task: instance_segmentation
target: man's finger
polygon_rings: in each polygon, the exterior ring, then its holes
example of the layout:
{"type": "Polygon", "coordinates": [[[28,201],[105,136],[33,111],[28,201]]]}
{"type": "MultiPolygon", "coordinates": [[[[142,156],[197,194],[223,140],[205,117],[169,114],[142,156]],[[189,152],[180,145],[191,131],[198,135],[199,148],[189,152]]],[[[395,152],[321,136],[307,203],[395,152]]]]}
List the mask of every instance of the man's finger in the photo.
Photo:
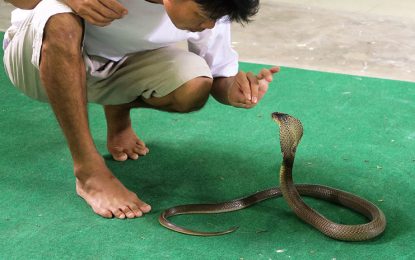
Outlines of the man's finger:
{"type": "Polygon", "coordinates": [[[273,67],[269,69],[262,69],[258,75],[257,76],[258,80],[265,79],[270,82],[271,80],[272,82],[272,75],[280,71],[280,68],[278,67],[273,67]]]}
{"type": "Polygon", "coordinates": [[[91,10],[91,12],[87,15],[83,15],[82,18],[84,18],[87,22],[97,26],[105,26],[110,24],[113,20],[104,17],[100,14],[96,12],[91,10]]]}
{"type": "Polygon", "coordinates": [[[270,70],[272,74],[274,74],[280,71],[280,67],[276,66],[274,68],[273,66],[270,70]]]}
{"type": "Polygon", "coordinates": [[[236,107],[248,109],[253,107],[257,105],[256,104],[250,103],[251,104],[243,103],[236,103],[232,106],[236,107]]]}
{"type": "Polygon", "coordinates": [[[118,14],[118,18],[120,18],[125,15],[128,14],[128,10],[121,4],[118,1],[114,0],[98,0],[101,4],[105,6],[109,9],[113,11],[117,16],[118,14]]]}
{"type": "Polygon", "coordinates": [[[248,72],[247,75],[247,77],[250,83],[251,93],[251,99],[252,103],[257,103],[258,99],[258,95],[259,83],[257,78],[252,72],[248,72]]]}
{"type": "Polygon", "coordinates": [[[260,88],[258,94],[258,101],[260,101],[263,97],[267,91],[268,89],[268,82],[264,83],[264,85],[260,84],[260,88]]]}
{"type": "Polygon", "coordinates": [[[269,82],[271,82],[273,78],[273,74],[274,74],[280,71],[280,68],[278,67],[274,67],[270,69],[265,69],[265,68],[261,70],[259,74],[257,76],[258,79],[260,80],[264,79],[268,81],[269,82]]]}
{"type": "Polygon", "coordinates": [[[266,69],[262,69],[258,75],[257,74],[257,79],[260,80],[264,79],[269,82],[273,81],[272,80],[272,74],[270,70],[266,69]]]}
{"type": "Polygon", "coordinates": [[[243,93],[240,91],[236,92],[234,92],[232,96],[232,105],[238,107],[247,107],[245,106],[250,105],[253,103],[249,100],[247,100],[243,93]]]}
{"type": "Polygon", "coordinates": [[[238,84],[241,91],[246,99],[250,101],[251,99],[251,92],[250,83],[248,79],[247,80],[247,76],[244,72],[240,71],[236,76],[236,80],[238,84]]]}
{"type": "Polygon", "coordinates": [[[93,11],[97,13],[101,16],[112,21],[116,19],[119,19],[123,17],[122,15],[118,14],[106,6],[101,4],[101,5],[94,6],[92,9],[93,9],[93,11]]]}

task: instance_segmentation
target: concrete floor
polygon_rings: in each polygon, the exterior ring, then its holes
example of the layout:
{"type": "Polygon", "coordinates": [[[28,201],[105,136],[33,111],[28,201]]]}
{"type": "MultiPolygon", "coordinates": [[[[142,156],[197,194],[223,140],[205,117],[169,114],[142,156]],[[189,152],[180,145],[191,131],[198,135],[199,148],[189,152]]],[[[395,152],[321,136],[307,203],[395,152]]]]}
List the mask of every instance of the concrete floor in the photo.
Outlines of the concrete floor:
{"type": "MultiPolygon", "coordinates": [[[[413,12],[415,8],[415,0],[401,0],[397,2],[393,0],[350,0],[346,1],[330,0],[262,0],[260,12],[252,23],[244,27],[233,25],[233,45],[240,55],[240,59],[244,61],[342,73],[408,81],[415,82],[415,16],[413,12]]],[[[9,21],[10,5],[0,2],[0,30],[7,28],[9,21]]]]}
{"type": "Polygon", "coordinates": [[[330,0],[263,0],[261,9],[254,23],[241,30],[234,30],[233,44],[241,55],[241,60],[317,70],[350,74],[402,80],[415,82],[415,16],[413,12],[415,8],[415,0],[403,0],[398,4],[391,0],[350,0],[346,1],[330,0]]]}

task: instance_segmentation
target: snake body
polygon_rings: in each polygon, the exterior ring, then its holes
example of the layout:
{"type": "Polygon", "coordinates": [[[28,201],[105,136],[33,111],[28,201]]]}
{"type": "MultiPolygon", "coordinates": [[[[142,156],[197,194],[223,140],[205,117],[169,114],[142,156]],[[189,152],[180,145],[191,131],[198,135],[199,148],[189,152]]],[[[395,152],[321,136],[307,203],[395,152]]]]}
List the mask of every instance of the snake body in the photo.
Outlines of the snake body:
{"type": "Polygon", "coordinates": [[[346,241],[359,241],[368,240],[376,237],[384,231],[386,226],[386,218],[382,211],[374,204],[356,195],[330,187],[320,185],[306,184],[293,184],[292,173],[296,150],[303,134],[303,128],[301,122],[297,119],[287,114],[275,112],[272,115],[273,120],[280,126],[280,143],[283,160],[280,169],[280,187],[264,190],[243,198],[239,198],[234,200],[215,204],[192,204],[177,206],[167,209],[160,215],[159,220],[160,224],[169,229],[178,232],[190,235],[207,236],[213,236],[226,234],[235,231],[238,227],[233,227],[224,231],[210,232],[197,231],[178,226],[170,221],[168,217],[184,214],[194,214],[217,213],[228,212],[242,209],[267,199],[283,196],[287,203],[297,216],[307,223],[311,225],[324,234],[334,239],[346,241]],[[300,195],[317,198],[335,203],[351,209],[363,215],[371,221],[365,224],[351,225],[344,225],[333,222],[322,215],[304,203],[300,195]]]}

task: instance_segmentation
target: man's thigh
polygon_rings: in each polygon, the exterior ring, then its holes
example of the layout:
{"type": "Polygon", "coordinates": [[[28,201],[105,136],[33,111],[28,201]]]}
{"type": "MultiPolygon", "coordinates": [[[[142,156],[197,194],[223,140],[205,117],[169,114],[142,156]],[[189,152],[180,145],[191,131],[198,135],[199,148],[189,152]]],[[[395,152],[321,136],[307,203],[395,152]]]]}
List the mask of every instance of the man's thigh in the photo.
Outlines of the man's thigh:
{"type": "Polygon", "coordinates": [[[90,61],[86,61],[88,70],[93,70],[88,72],[88,101],[108,105],[113,105],[129,103],[135,100],[139,97],[146,99],[164,97],[171,93],[187,82],[199,77],[205,77],[212,78],[211,72],[209,67],[203,58],[193,53],[178,48],[170,47],[165,47],[159,49],[137,53],[133,55],[128,56],[123,60],[117,63],[113,62],[97,57],[89,57],[90,61]]]}
{"type": "Polygon", "coordinates": [[[40,80],[39,70],[40,62],[40,56],[42,47],[45,25],[52,16],[63,13],[72,13],[73,11],[67,6],[61,2],[56,0],[43,0],[32,10],[17,10],[12,13],[12,18],[13,26],[6,32],[4,57],[3,59],[6,72],[14,86],[31,98],[41,101],[48,102],[47,96],[40,80]]]}

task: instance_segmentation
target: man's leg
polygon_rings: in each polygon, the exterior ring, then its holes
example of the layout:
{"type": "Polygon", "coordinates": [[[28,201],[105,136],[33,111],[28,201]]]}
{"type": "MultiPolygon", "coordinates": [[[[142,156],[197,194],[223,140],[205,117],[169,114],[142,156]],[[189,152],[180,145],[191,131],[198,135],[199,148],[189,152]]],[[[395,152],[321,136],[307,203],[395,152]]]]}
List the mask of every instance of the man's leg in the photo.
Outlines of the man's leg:
{"type": "Polygon", "coordinates": [[[213,82],[211,78],[203,77],[197,77],[187,82],[171,93],[163,97],[152,97],[148,99],[141,99],[144,103],[150,106],[164,111],[173,112],[185,113],[195,111],[201,109],[205,104],[208,99],[211,88],[213,82]]]}
{"type": "Polygon", "coordinates": [[[107,134],[108,138],[107,143],[108,149],[115,160],[123,161],[129,158],[134,160],[145,154],[149,151],[144,142],[140,140],[132,129],[130,117],[130,111],[132,108],[145,107],[153,108],[164,111],[185,113],[201,109],[208,99],[212,83],[212,79],[205,77],[198,77],[187,82],[169,94],[163,97],[152,97],[148,99],[138,99],[128,104],[118,105],[109,105],[105,106],[105,111],[107,122],[108,133],[107,134]]]}
{"type": "Polygon", "coordinates": [[[81,20],[73,14],[59,14],[50,18],[44,30],[44,36],[41,54],[40,71],[41,80],[49,100],[67,140],[74,162],[74,170],[76,178],[76,186],[78,194],[83,197],[96,213],[104,217],[131,218],[140,216],[144,213],[149,212],[151,208],[134,194],[125,188],[113,175],[106,165],[103,159],[97,151],[92,139],[88,123],[85,66],[82,59],[81,46],[83,28],[81,20]]]}

